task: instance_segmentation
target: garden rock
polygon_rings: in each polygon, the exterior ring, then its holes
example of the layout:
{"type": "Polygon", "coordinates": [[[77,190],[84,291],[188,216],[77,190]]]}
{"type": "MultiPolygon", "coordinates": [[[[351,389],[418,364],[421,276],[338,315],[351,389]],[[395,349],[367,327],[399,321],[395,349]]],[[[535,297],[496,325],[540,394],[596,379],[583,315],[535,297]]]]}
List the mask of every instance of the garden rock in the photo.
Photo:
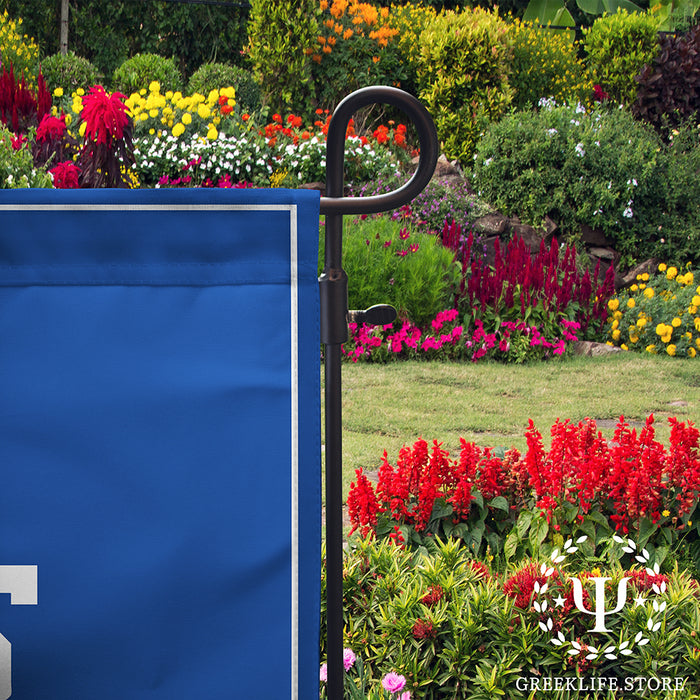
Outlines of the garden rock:
{"type": "Polygon", "coordinates": [[[646,273],[651,275],[655,273],[657,269],[657,262],[653,259],[648,259],[634,267],[626,274],[622,278],[622,286],[628,286],[632,284],[637,280],[637,276],[646,273]]]}
{"type": "Polygon", "coordinates": [[[572,344],[574,354],[578,356],[591,356],[589,357],[601,356],[622,351],[620,347],[612,346],[605,343],[598,343],[590,341],[577,341],[572,344]]]}

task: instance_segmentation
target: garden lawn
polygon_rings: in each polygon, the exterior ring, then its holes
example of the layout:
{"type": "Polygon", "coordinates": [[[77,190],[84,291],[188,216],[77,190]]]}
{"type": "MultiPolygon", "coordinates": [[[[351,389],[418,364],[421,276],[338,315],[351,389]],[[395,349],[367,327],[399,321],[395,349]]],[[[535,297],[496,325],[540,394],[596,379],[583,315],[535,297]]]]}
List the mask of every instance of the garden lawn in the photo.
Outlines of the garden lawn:
{"type": "Polygon", "coordinates": [[[430,442],[437,438],[454,455],[458,454],[460,437],[484,446],[526,449],[524,433],[530,417],[545,438],[545,447],[549,446],[549,428],[559,418],[577,422],[587,417],[595,418],[605,437],[612,437],[614,425],[622,414],[633,427],[640,427],[650,412],[655,414],[656,440],[668,445],[669,431],[666,419],[671,415],[700,424],[700,376],[695,362],[660,356],[646,356],[622,352],[604,357],[588,358],[581,357],[526,365],[509,365],[492,363],[398,362],[382,365],[344,363],[343,368],[343,409],[344,499],[358,467],[370,473],[378,469],[384,449],[393,464],[402,444],[412,445],[420,436],[430,442]]]}

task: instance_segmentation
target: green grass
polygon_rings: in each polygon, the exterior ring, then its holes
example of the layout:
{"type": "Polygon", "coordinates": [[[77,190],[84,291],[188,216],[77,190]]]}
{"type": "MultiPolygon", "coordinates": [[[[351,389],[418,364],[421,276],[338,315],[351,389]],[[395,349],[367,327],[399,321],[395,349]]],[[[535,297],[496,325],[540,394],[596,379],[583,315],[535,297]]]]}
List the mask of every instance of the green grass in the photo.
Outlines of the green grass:
{"type": "Polygon", "coordinates": [[[393,464],[401,446],[422,437],[430,442],[437,438],[453,454],[458,453],[460,436],[483,446],[526,447],[524,432],[531,417],[549,445],[549,429],[557,418],[578,421],[589,416],[597,420],[605,437],[612,437],[615,422],[623,414],[627,420],[642,423],[652,411],[656,417],[657,439],[667,445],[669,432],[666,418],[672,415],[700,424],[700,362],[667,357],[621,353],[597,358],[575,358],[523,366],[483,363],[402,362],[381,365],[343,364],[343,416],[344,492],[346,496],[355,469],[377,470],[385,449],[393,464]]]}

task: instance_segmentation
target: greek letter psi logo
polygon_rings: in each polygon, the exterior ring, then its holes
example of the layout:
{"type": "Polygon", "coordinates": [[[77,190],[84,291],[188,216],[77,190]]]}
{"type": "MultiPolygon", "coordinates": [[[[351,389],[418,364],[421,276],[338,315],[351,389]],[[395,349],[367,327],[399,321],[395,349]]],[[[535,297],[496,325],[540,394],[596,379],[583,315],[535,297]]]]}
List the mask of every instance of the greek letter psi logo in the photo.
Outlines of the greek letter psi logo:
{"type": "MultiPolygon", "coordinates": [[[[38,566],[0,566],[0,593],[10,593],[10,605],[36,605],[38,597],[38,566]]],[[[11,675],[11,643],[0,633],[0,700],[8,700],[12,694],[11,675]]]]}

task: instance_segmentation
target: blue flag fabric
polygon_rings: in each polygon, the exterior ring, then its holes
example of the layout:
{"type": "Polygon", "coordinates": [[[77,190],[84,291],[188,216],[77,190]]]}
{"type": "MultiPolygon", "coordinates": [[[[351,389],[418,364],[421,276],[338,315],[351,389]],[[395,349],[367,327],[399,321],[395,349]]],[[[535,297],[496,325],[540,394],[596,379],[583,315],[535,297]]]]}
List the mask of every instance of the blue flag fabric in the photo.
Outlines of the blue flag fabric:
{"type": "Polygon", "coordinates": [[[317,258],[319,193],[266,190],[36,191],[0,192],[0,590],[0,647],[0,699],[39,700],[306,700],[318,694],[320,531],[320,414],[317,258]]]}

